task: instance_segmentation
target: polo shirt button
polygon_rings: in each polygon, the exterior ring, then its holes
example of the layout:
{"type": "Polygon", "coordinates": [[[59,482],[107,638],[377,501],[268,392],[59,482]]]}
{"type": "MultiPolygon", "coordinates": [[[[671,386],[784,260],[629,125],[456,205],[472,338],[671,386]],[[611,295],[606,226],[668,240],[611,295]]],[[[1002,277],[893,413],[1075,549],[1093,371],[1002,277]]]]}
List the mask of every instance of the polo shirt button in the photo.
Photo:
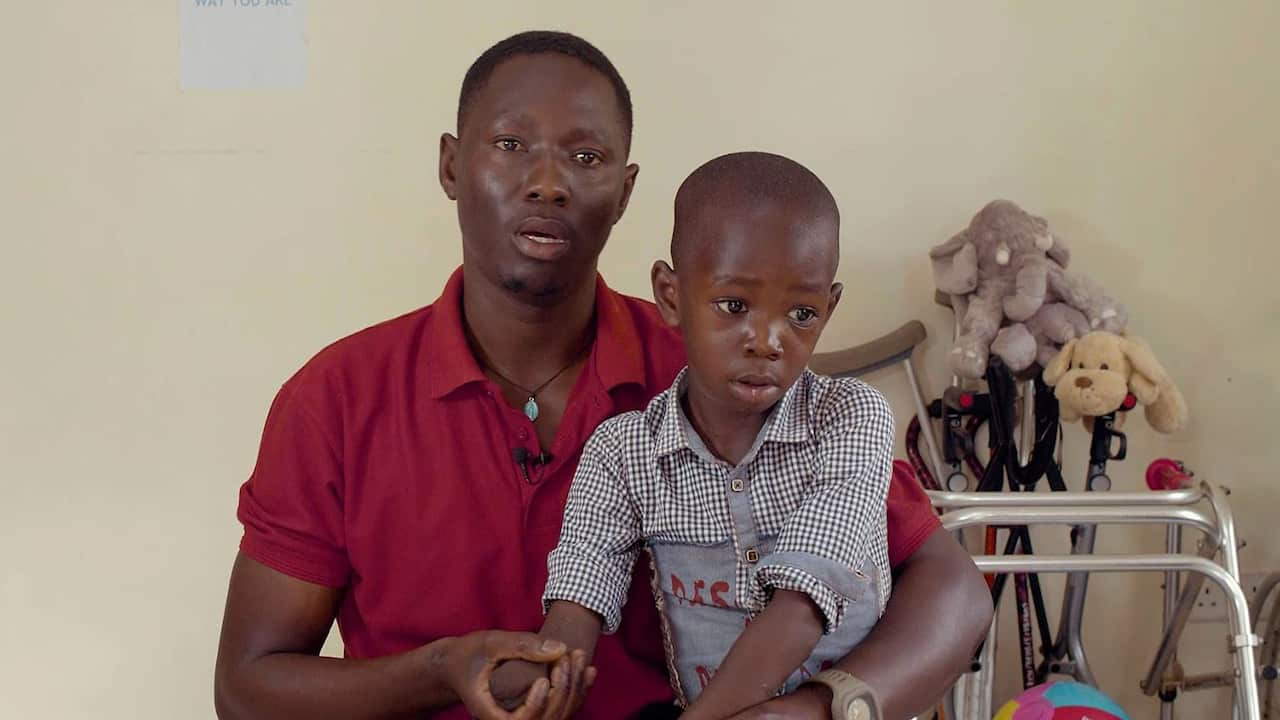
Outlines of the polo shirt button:
{"type": "Polygon", "coordinates": [[[518,431],[518,436],[520,440],[527,440],[528,436],[527,430],[523,428],[518,431]]]}
{"type": "Polygon", "coordinates": [[[751,548],[745,551],[744,556],[746,562],[754,564],[759,561],[759,554],[756,548],[751,548]]]}
{"type": "Polygon", "coordinates": [[[730,485],[732,492],[742,492],[745,486],[743,480],[740,478],[733,478],[730,485]]]}

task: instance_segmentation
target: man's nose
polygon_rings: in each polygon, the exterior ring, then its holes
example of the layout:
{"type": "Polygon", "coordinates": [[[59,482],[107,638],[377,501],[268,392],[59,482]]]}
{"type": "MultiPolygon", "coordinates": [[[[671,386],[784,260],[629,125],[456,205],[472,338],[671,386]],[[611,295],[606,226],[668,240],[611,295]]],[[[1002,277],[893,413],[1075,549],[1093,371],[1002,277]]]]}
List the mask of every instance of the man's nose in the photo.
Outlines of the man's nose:
{"type": "Polygon", "coordinates": [[[548,154],[544,154],[535,161],[529,173],[526,183],[525,194],[526,199],[537,202],[548,202],[561,206],[566,205],[570,197],[569,187],[566,175],[555,158],[548,154]]]}

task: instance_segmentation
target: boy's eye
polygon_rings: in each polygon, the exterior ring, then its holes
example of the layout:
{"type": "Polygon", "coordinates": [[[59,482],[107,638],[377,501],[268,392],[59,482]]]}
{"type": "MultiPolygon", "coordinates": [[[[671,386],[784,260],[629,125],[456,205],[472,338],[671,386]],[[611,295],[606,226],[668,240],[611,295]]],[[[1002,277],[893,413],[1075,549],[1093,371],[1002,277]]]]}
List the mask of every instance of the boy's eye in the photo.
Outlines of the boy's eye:
{"type": "Polygon", "coordinates": [[[518,140],[511,138],[501,138],[495,141],[495,146],[502,150],[510,152],[519,150],[522,148],[522,144],[518,140]]]}
{"type": "Polygon", "coordinates": [[[807,307],[797,307],[790,311],[789,315],[793,322],[803,326],[811,324],[817,317],[817,313],[814,309],[807,307]]]}
{"type": "Polygon", "coordinates": [[[718,300],[713,303],[719,310],[728,314],[738,314],[744,312],[746,308],[745,303],[739,299],[723,299],[718,300]]]}
{"type": "Polygon", "coordinates": [[[603,160],[599,154],[593,151],[585,151],[577,151],[574,155],[575,160],[584,165],[593,166],[601,164],[603,160]]]}

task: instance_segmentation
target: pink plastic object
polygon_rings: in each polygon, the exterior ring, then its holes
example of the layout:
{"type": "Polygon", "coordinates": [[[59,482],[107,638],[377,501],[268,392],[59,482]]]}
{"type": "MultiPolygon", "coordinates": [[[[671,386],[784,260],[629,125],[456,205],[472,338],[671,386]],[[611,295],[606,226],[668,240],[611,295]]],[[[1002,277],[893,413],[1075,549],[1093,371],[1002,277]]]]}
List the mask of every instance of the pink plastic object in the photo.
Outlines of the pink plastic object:
{"type": "Polygon", "coordinates": [[[1160,491],[1183,489],[1191,487],[1194,483],[1191,472],[1179,461],[1167,458],[1159,458],[1150,463],[1146,472],[1146,483],[1151,490],[1160,491]]]}

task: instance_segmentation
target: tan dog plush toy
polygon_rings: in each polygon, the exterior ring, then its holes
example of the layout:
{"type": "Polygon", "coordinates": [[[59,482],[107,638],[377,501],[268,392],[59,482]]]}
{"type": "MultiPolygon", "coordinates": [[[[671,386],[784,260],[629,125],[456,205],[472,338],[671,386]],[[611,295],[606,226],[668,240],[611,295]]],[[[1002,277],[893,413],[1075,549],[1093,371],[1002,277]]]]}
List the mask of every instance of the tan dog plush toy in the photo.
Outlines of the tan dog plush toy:
{"type": "Polygon", "coordinates": [[[1047,366],[1043,375],[1045,382],[1054,387],[1062,419],[1068,421],[1084,418],[1086,427],[1091,428],[1093,418],[1121,409],[1129,392],[1144,406],[1146,419],[1153,429],[1163,433],[1172,433],[1184,428],[1188,420],[1188,410],[1183,397],[1145,342],[1137,338],[1118,335],[1102,331],[1093,331],[1078,339],[1069,341],[1047,366]]]}

